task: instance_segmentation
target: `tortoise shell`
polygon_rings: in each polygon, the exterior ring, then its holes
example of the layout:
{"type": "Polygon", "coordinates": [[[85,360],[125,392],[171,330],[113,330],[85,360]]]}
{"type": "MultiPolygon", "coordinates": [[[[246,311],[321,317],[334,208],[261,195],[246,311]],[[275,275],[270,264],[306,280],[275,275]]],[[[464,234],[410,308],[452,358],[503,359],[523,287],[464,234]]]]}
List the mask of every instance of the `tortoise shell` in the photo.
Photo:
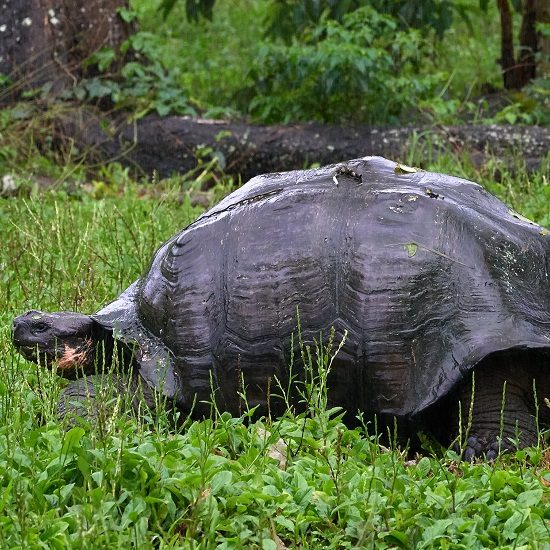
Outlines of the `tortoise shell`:
{"type": "MultiPolygon", "coordinates": [[[[550,238],[548,231],[516,214],[478,184],[454,177],[410,169],[379,157],[368,157],[322,168],[265,175],[254,178],[164,244],[156,253],[146,273],[115,301],[94,315],[94,319],[112,331],[117,339],[137,345],[136,357],[142,377],[186,410],[210,400],[213,389],[220,407],[237,414],[242,379],[250,405],[265,411],[276,380],[289,380],[291,358],[297,347],[297,316],[304,343],[328,336],[332,326],[337,340],[346,335],[344,344],[333,366],[329,382],[331,403],[348,409],[399,416],[414,415],[444,397],[472,368],[489,356],[510,350],[550,350],[550,238]]],[[[303,368],[294,353],[294,373],[299,377],[303,368]]]]}

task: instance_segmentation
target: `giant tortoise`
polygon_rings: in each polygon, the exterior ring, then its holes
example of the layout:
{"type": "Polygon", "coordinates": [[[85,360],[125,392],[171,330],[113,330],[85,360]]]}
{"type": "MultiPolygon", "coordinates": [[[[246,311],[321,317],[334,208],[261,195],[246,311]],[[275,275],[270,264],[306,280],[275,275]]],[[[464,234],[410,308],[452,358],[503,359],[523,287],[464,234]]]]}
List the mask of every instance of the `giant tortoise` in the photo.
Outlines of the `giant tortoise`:
{"type": "MultiPolygon", "coordinates": [[[[458,401],[464,418],[473,413],[464,456],[495,456],[500,448],[537,443],[537,426],[550,421],[544,398],[550,394],[550,237],[547,230],[517,215],[476,183],[450,176],[414,170],[378,157],[368,157],[322,168],[257,176],[161,246],[144,274],[114,301],[92,315],[31,311],[14,319],[13,341],[26,358],[56,366],[58,373],[69,378],[110,365],[114,341],[118,342],[119,363],[132,364],[147,389],[165,395],[180,412],[206,415],[213,394],[219,408],[237,415],[241,407],[240,386],[244,383],[249,404],[262,414],[275,410],[274,381],[287,383],[292,354],[295,385],[303,375],[303,366],[296,358],[298,314],[302,341],[307,343],[334,330],[337,339],[346,338],[329,375],[329,402],[346,410],[350,419],[359,411],[371,418],[394,419],[413,430],[426,421],[433,431],[450,439],[458,432],[458,401]]],[[[82,394],[83,380],[75,380],[64,395],[82,394]]]]}

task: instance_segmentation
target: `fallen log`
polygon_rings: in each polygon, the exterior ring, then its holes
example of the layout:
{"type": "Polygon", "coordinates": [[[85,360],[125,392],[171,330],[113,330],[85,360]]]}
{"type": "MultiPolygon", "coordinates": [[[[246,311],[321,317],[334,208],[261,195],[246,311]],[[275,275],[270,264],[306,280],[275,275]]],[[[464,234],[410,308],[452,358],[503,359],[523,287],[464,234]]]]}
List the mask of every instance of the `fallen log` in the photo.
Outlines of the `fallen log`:
{"type": "Polygon", "coordinates": [[[550,128],[530,126],[493,126],[470,125],[443,127],[413,127],[333,126],[314,123],[270,126],[258,126],[245,123],[177,117],[148,116],[133,123],[112,121],[108,122],[82,111],[78,117],[72,116],[63,120],[62,131],[81,147],[94,151],[103,160],[116,159],[150,176],[154,171],[161,177],[189,173],[197,167],[199,156],[217,155],[225,172],[239,176],[245,181],[256,174],[306,168],[312,165],[323,165],[368,155],[380,155],[405,162],[412,148],[419,148],[423,161],[428,162],[444,151],[468,157],[474,165],[481,166],[490,158],[510,159],[520,156],[529,171],[539,169],[550,150],[550,128]]]}

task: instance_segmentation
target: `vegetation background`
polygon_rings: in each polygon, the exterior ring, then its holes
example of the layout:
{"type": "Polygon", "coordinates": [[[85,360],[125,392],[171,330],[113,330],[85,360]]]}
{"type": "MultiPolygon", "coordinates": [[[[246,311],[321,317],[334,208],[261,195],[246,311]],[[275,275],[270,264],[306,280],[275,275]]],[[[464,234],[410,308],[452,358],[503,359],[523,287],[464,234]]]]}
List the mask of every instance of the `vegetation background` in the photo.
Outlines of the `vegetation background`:
{"type": "MultiPolygon", "coordinates": [[[[327,410],[323,383],[338,342],[312,347],[306,413],[296,416],[290,407],[282,419],[231,418],[213,408],[212,418],[176,429],[168,417],[124,416],[124,398],[107,394],[96,426],[68,426],[58,421],[55,404],[65,381],[17,356],[11,344],[11,320],[27,309],[94,311],[116,296],[141,274],[156,247],[241,182],[223,173],[223,160],[211,149],[197,150],[197,170],[162,180],[153,174],[136,174],[118,159],[98,160],[59,133],[60,120],[68,114],[94,108],[106,116],[137,120],[152,113],[240,119],[253,123],[309,121],[439,125],[469,123],[548,125],[550,120],[550,85],[545,46],[550,35],[548,20],[539,19],[535,28],[541,49],[533,53],[537,71],[521,87],[510,87],[502,75],[501,15],[507,4],[514,29],[514,61],[523,59],[517,39],[526,10],[537,2],[417,1],[200,0],[111,2],[96,1],[125,27],[117,43],[67,46],[67,60],[78,49],[79,62],[43,71],[31,63],[39,53],[28,57],[27,71],[3,70],[0,119],[0,390],[0,547],[5,548],[363,548],[550,548],[550,452],[547,433],[542,433],[539,446],[502,456],[493,463],[462,463],[457,454],[424,437],[423,456],[410,456],[394,443],[382,445],[373,423],[351,430],[341,422],[340,411],[327,410]]],[[[421,149],[413,149],[400,161],[478,181],[533,221],[550,227],[550,157],[543,158],[539,170],[528,174],[520,154],[506,159],[490,158],[480,168],[450,150],[431,161],[421,149]]],[[[45,13],[49,28],[64,23],[53,2],[45,13]]],[[[1,34],[0,52],[10,51],[7,34],[1,34]]],[[[24,42],[24,17],[17,28],[24,42]]]]}

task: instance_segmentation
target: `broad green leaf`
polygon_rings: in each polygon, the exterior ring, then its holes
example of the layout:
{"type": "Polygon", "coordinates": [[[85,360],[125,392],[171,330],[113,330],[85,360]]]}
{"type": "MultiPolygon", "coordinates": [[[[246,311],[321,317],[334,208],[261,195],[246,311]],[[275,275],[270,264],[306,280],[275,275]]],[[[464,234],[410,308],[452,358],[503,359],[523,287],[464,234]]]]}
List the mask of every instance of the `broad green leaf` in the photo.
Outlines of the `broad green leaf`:
{"type": "Polygon", "coordinates": [[[78,447],[82,438],[85,433],[84,429],[80,427],[73,427],[66,433],[61,451],[62,456],[67,454],[73,450],[74,448],[78,447]]]}
{"type": "Polygon", "coordinates": [[[510,540],[514,540],[517,536],[517,530],[523,522],[525,517],[528,512],[515,511],[505,523],[503,529],[503,535],[510,540]]]}
{"type": "Polygon", "coordinates": [[[421,476],[426,476],[429,472],[431,468],[430,458],[426,457],[422,457],[418,463],[416,467],[421,476]]]}
{"type": "Polygon", "coordinates": [[[492,476],[490,481],[491,487],[495,492],[499,492],[505,485],[510,475],[505,471],[499,470],[494,472],[492,476]]]}
{"type": "Polygon", "coordinates": [[[424,540],[428,541],[432,541],[438,537],[443,536],[449,526],[453,524],[453,520],[451,519],[435,520],[429,527],[425,529],[422,536],[424,540]]]}
{"type": "Polygon", "coordinates": [[[121,520],[122,526],[126,527],[130,524],[136,522],[140,516],[140,515],[144,513],[147,507],[145,502],[142,496],[138,494],[134,494],[129,502],[126,506],[123,514],[121,520]]]}
{"type": "Polygon", "coordinates": [[[119,15],[125,22],[129,23],[136,19],[137,15],[133,10],[130,10],[126,8],[121,7],[117,9],[118,16],[119,15]]]}
{"type": "Polygon", "coordinates": [[[391,539],[399,546],[405,548],[409,548],[409,539],[405,533],[401,531],[393,530],[385,535],[385,539],[391,539]]]}
{"type": "Polygon", "coordinates": [[[77,464],[80,471],[84,477],[84,479],[88,479],[90,475],[90,465],[84,454],[79,454],[79,455],[77,459],[77,464]]]}
{"type": "Polygon", "coordinates": [[[75,483],[71,483],[62,487],[61,486],[60,493],[61,503],[63,504],[72,491],[75,485],[75,483]]]}
{"type": "Polygon", "coordinates": [[[288,531],[293,532],[295,528],[295,524],[292,520],[292,519],[285,517],[281,515],[279,515],[274,518],[275,523],[283,527],[288,530],[288,531]]]}
{"type": "Polygon", "coordinates": [[[91,477],[95,482],[98,487],[101,487],[103,483],[104,475],[104,471],[103,473],[102,469],[91,474],[91,477]]]}
{"type": "Polygon", "coordinates": [[[543,493],[543,489],[536,489],[532,490],[526,491],[519,494],[516,499],[517,504],[522,507],[529,507],[534,506],[539,503],[542,498],[543,493]]]}
{"type": "Polygon", "coordinates": [[[230,484],[232,480],[233,474],[229,471],[220,471],[214,475],[210,482],[211,490],[213,495],[217,494],[220,489],[225,486],[230,484]]]}

